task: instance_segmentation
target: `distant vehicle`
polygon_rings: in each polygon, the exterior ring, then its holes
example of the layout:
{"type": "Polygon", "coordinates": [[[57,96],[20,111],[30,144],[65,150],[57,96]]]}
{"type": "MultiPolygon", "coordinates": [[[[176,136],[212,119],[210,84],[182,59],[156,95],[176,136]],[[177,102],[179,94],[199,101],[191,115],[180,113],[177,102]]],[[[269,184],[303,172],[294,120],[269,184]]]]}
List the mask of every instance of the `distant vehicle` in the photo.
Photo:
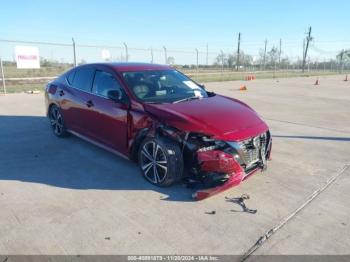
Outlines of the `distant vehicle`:
{"type": "Polygon", "coordinates": [[[59,137],[64,137],[70,133],[117,154],[137,162],[145,179],[156,186],[169,186],[186,177],[203,182],[207,187],[196,192],[194,196],[200,200],[238,184],[252,173],[266,168],[266,162],[270,155],[272,141],[268,127],[255,111],[241,101],[206,91],[204,87],[171,67],[162,65],[135,63],[102,63],[98,64],[87,64],[73,68],[48,84],[45,93],[47,112],[54,134],[59,137]]]}

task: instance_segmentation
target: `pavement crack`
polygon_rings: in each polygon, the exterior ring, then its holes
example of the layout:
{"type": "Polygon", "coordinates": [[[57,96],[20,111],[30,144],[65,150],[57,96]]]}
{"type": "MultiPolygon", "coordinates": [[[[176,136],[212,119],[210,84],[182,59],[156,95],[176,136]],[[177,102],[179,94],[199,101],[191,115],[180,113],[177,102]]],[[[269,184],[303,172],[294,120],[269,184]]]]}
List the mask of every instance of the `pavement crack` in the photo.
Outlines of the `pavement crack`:
{"type": "Polygon", "coordinates": [[[327,188],[341,175],[349,168],[350,168],[350,162],[349,164],[345,164],[338,172],[327,180],[325,184],[321,186],[310,195],[302,205],[301,205],[286,217],[283,219],[276,225],[270,229],[264,234],[258,238],[258,239],[243,255],[240,260],[242,262],[249,258],[252,254],[266,242],[269,238],[286,224],[308,205],[321,193],[327,188]]]}

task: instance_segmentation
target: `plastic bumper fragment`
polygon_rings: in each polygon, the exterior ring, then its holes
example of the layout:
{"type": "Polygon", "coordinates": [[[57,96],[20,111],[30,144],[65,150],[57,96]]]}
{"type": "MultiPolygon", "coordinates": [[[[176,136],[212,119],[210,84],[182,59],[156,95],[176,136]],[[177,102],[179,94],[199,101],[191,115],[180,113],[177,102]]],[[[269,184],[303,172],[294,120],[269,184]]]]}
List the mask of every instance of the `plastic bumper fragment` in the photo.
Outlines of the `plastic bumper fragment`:
{"type": "Polygon", "coordinates": [[[237,173],[242,172],[243,170],[240,165],[233,157],[233,156],[222,151],[218,150],[209,150],[211,151],[199,152],[197,153],[198,161],[203,172],[207,172],[228,173],[226,174],[237,173]]]}
{"type": "Polygon", "coordinates": [[[210,172],[223,173],[230,174],[228,180],[221,185],[211,188],[200,190],[194,193],[193,197],[197,200],[202,200],[226,190],[232,187],[239,185],[246,176],[246,174],[240,164],[235,160],[233,156],[222,151],[218,150],[210,150],[212,151],[198,152],[197,156],[200,166],[202,172],[210,172]]]}

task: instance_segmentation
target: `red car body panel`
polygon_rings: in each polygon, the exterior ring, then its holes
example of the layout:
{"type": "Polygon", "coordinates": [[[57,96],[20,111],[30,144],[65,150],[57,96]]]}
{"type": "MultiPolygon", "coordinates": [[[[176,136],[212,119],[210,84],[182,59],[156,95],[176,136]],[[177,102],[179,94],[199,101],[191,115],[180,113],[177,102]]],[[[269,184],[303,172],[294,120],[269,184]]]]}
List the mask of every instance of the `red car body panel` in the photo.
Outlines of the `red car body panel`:
{"type": "Polygon", "coordinates": [[[165,122],[182,130],[201,133],[213,136],[214,138],[229,141],[239,141],[266,131],[268,127],[252,109],[243,103],[237,100],[222,96],[218,95],[212,97],[175,104],[145,104],[145,110],[156,116],[165,122]]]}
{"type": "MultiPolygon", "coordinates": [[[[123,156],[132,158],[133,150],[140,132],[147,129],[151,132],[156,132],[157,127],[164,124],[170,126],[187,133],[191,132],[205,135],[217,140],[230,141],[241,141],[258,135],[268,131],[268,127],[261,119],[254,110],[239,100],[219,95],[180,103],[147,104],[138,100],[130,90],[121,76],[121,72],[152,70],[174,70],[169,66],[146,64],[115,64],[93,64],[96,69],[108,71],[114,75],[122,85],[129,99],[129,104],[117,103],[108,99],[83,91],[73,88],[62,81],[54,81],[48,84],[46,92],[46,99],[47,109],[52,104],[56,104],[61,108],[65,123],[70,131],[123,156]]],[[[241,166],[231,155],[219,150],[211,150],[206,152],[198,152],[197,156],[201,171],[206,172],[217,172],[230,174],[230,178],[220,186],[196,192],[196,198],[200,200],[237,185],[258,169],[246,174],[241,166]]],[[[270,157],[271,145],[267,156],[270,157]]]]}

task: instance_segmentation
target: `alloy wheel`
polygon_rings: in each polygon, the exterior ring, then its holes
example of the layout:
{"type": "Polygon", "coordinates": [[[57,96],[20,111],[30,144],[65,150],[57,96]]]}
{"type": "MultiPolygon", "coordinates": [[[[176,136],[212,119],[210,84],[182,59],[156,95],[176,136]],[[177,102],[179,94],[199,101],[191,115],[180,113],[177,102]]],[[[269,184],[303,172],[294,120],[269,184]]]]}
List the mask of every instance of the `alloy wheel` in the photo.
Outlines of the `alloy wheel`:
{"type": "Polygon", "coordinates": [[[53,106],[50,111],[50,122],[52,127],[55,134],[59,136],[62,134],[63,130],[63,122],[61,114],[59,110],[56,106],[53,106]]]}
{"type": "Polygon", "coordinates": [[[143,145],[141,152],[141,168],[147,180],[155,184],[161,183],[166,178],[167,172],[167,159],[165,154],[161,146],[154,141],[149,141],[143,145]]]}

